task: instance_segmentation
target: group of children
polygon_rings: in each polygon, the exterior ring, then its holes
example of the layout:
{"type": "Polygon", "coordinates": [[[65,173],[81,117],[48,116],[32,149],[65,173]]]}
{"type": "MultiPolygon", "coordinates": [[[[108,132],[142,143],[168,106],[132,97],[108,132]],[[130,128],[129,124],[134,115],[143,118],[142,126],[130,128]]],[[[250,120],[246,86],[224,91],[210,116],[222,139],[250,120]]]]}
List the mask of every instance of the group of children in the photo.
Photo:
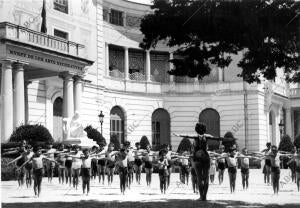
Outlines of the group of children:
{"type": "MultiPolygon", "coordinates": [[[[118,172],[120,179],[120,190],[123,195],[127,187],[129,189],[135,175],[136,181],[140,185],[142,166],[145,170],[147,187],[151,185],[153,168],[157,166],[159,176],[161,193],[165,193],[170,183],[170,178],[172,167],[175,161],[179,161],[180,169],[180,180],[188,185],[189,175],[191,171],[192,186],[195,193],[199,191],[199,184],[202,183],[205,190],[208,182],[208,178],[199,183],[199,170],[205,163],[199,166],[194,165],[200,163],[193,159],[197,157],[198,151],[191,152],[184,152],[180,154],[171,151],[169,145],[165,145],[160,151],[152,151],[149,144],[145,150],[140,148],[140,144],[136,143],[134,148],[131,147],[130,142],[124,142],[119,150],[115,150],[114,144],[110,143],[107,148],[103,145],[89,149],[85,149],[81,150],[79,146],[66,146],[62,145],[57,149],[52,148],[51,143],[46,150],[39,147],[33,148],[29,145],[23,143],[18,150],[21,155],[9,163],[16,163],[18,172],[18,182],[20,187],[23,184],[25,179],[27,187],[31,186],[32,177],[34,182],[33,186],[35,195],[40,196],[42,179],[45,169],[48,177],[48,182],[52,181],[54,169],[57,166],[58,177],[61,184],[65,182],[76,189],[78,188],[80,174],[82,178],[82,192],[88,194],[90,190],[90,180],[98,175],[99,183],[103,183],[107,174],[108,185],[112,184],[115,172],[118,172]]],[[[278,151],[276,146],[272,146],[268,143],[267,148],[260,153],[255,153],[249,154],[245,147],[240,154],[235,146],[232,146],[227,153],[224,152],[225,148],[222,144],[218,151],[211,152],[207,151],[209,162],[208,167],[209,173],[203,172],[203,176],[200,180],[208,174],[212,184],[217,170],[218,173],[219,184],[222,184],[225,169],[228,168],[228,173],[231,193],[235,191],[235,184],[238,164],[238,160],[240,160],[242,183],[243,189],[247,189],[249,185],[249,159],[253,158],[266,161],[263,169],[265,182],[269,182],[269,178],[271,174],[274,193],[278,193],[279,188],[280,170],[280,157],[290,157],[288,164],[294,163],[294,176],[299,192],[300,180],[300,148],[297,148],[295,154],[278,151]]]]}

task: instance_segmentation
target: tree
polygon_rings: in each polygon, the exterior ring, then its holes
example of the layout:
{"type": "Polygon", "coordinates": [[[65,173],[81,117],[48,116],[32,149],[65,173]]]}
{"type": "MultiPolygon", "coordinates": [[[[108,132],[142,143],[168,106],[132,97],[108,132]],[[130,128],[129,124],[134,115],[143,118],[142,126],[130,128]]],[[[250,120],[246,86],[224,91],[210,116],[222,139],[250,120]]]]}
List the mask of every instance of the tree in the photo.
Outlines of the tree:
{"type": "Polygon", "coordinates": [[[46,127],[36,124],[38,125],[22,125],[17,128],[13,132],[9,140],[11,142],[20,142],[24,140],[26,140],[29,144],[34,145],[40,143],[53,143],[54,140],[53,139],[50,133],[46,127]]]}
{"type": "Polygon", "coordinates": [[[110,143],[113,143],[114,144],[115,150],[119,150],[120,148],[120,142],[117,135],[116,134],[112,134],[110,138],[110,143]]]}
{"type": "Polygon", "coordinates": [[[89,126],[88,126],[84,129],[87,133],[88,138],[89,138],[93,140],[100,146],[104,146],[106,145],[106,141],[105,139],[99,131],[91,126],[90,124],[89,126]]]}
{"type": "Polygon", "coordinates": [[[175,52],[178,56],[169,61],[173,63],[174,69],[169,70],[169,74],[177,76],[185,76],[202,78],[210,74],[213,65],[223,68],[229,65],[232,60],[232,55],[242,51],[243,56],[238,65],[242,70],[239,76],[249,83],[255,82],[260,83],[262,78],[273,80],[276,76],[276,68],[283,68],[286,80],[290,82],[300,82],[300,72],[299,68],[300,62],[299,53],[300,49],[299,32],[299,20],[300,2],[296,0],[250,0],[232,1],[216,0],[212,1],[202,0],[154,0],[152,5],[153,13],[144,16],[141,23],[140,29],[144,36],[143,40],[140,46],[145,49],[155,47],[159,41],[164,40],[168,46],[176,48],[175,52]]]}
{"type": "Polygon", "coordinates": [[[282,151],[291,152],[293,151],[294,147],[294,146],[289,135],[284,135],[281,139],[280,143],[279,144],[278,150],[282,151]]]}
{"type": "Polygon", "coordinates": [[[294,145],[298,148],[300,148],[300,134],[296,136],[294,140],[294,145]]]}
{"type": "Polygon", "coordinates": [[[140,141],[140,145],[141,149],[146,149],[147,145],[150,145],[150,143],[147,137],[146,136],[142,136],[140,141]]]}
{"type": "Polygon", "coordinates": [[[191,151],[192,144],[189,138],[183,138],[180,143],[177,150],[178,153],[186,151],[191,151]]]}

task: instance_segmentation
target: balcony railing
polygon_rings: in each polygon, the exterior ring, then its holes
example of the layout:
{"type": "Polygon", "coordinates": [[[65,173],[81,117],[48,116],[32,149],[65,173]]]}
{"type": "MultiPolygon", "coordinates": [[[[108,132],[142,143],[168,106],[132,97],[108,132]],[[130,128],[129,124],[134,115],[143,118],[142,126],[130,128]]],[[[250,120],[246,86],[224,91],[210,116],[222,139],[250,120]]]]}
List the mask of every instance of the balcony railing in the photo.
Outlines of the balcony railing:
{"type": "Polygon", "coordinates": [[[6,22],[2,22],[1,24],[0,22],[0,39],[8,39],[18,41],[23,43],[27,43],[33,45],[49,49],[68,54],[70,55],[82,57],[83,55],[83,50],[85,46],[77,43],[60,38],[42,33],[26,28],[21,26],[6,22]]]}
{"type": "Polygon", "coordinates": [[[115,70],[110,70],[109,72],[109,76],[112,77],[120,79],[124,79],[125,77],[125,73],[118,70],[119,69],[113,69],[115,70]]]}
{"type": "Polygon", "coordinates": [[[290,97],[295,97],[300,98],[300,88],[291,88],[290,91],[290,97]]]}

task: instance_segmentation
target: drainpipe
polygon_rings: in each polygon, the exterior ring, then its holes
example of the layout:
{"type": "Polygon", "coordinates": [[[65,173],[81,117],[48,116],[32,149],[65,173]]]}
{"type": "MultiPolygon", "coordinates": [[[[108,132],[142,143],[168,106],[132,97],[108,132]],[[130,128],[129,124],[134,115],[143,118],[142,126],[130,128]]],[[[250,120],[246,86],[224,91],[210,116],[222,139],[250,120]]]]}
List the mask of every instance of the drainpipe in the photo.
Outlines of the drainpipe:
{"type": "Polygon", "coordinates": [[[243,81],[243,85],[244,99],[244,116],[245,132],[245,148],[249,147],[248,146],[248,104],[247,100],[248,102],[247,92],[246,85],[245,81],[243,81]]]}

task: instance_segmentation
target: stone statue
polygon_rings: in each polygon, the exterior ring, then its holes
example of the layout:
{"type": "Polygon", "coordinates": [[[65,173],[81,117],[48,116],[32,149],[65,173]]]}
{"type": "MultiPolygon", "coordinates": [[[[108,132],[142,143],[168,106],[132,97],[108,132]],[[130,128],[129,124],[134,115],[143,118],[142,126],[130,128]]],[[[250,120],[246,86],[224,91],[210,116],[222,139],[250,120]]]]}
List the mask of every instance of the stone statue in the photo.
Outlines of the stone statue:
{"type": "Polygon", "coordinates": [[[93,146],[98,146],[95,142],[87,137],[87,133],[84,130],[81,119],[80,120],[80,115],[78,111],[77,110],[72,118],[73,119],[64,118],[63,121],[63,131],[65,135],[65,139],[64,142],[68,144],[76,144],[83,147],[87,147],[89,148],[93,146]]]}
{"type": "Polygon", "coordinates": [[[67,136],[67,138],[71,137],[72,138],[78,138],[87,137],[87,135],[85,131],[81,121],[79,112],[77,110],[71,120],[69,120],[65,118],[63,121],[64,124],[63,127],[64,132],[67,136]]]}

